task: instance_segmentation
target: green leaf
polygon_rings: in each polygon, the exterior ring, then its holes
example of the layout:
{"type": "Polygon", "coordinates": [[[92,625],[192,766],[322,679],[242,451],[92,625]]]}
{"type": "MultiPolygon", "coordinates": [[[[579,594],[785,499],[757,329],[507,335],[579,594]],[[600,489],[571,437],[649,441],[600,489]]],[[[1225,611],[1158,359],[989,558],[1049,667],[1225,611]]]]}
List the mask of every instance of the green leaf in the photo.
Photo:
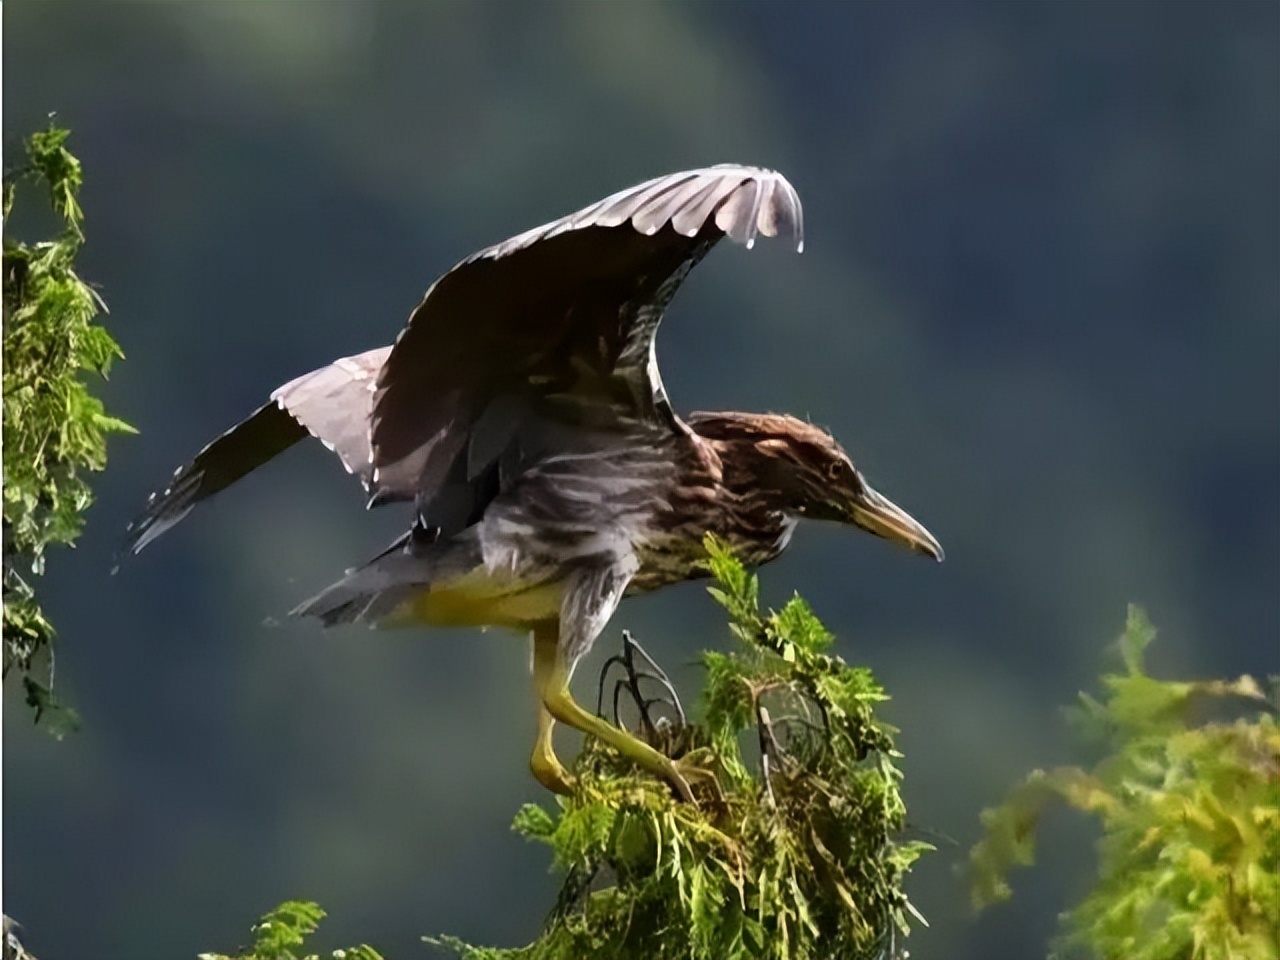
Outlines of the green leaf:
{"type": "Polygon", "coordinates": [[[29,675],[23,677],[24,699],[28,706],[33,709],[35,723],[44,722],[46,730],[56,739],[61,740],[68,734],[76,731],[80,724],[80,717],[74,710],[62,704],[49,687],[29,675]]]}
{"type": "MultiPolygon", "coordinates": [[[[309,937],[315,932],[327,913],[316,904],[308,901],[288,901],[280,905],[262,917],[251,929],[255,939],[251,948],[242,949],[233,955],[209,953],[199,954],[200,960],[321,960],[316,953],[301,954],[309,937]]],[[[328,956],[333,960],[383,960],[382,955],[368,944],[334,950],[328,956]]]]}
{"type": "Polygon", "coordinates": [[[984,838],[970,853],[972,896],[979,907],[1009,897],[1008,868],[1032,863],[1036,827],[1054,801],[1097,818],[1102,828],[1097,885],[1064,915],[1053,955],[1086,955],[1127,960],[1160,960],[1170,957],[1210,960],[1280,955],[1280,731],[1274,706],[1252,678],[1183,682],[1157,679],[1145,673],[1145,653],[1156,633],[1140,608],[1131,607],[1120,646],[1125,673],[1103,675],[1103,698],[1083,694],[1074,718],[1089,736],[1104,733],[1110,751],[1091,768],[1067,767],[1032,774],[997,807],[983,812],[984,838]],[[1210,712],[1190,709],[1196,699],[1218,698],[1253,711],[1232,721],[1219,719],[1227,703],[1210,712]]]}
{"type": "Polygon", "coordinates": [[[108,434],[134,431],[128,424],[107,414],[83,377],[90,370],[105,375],[112,361],[124,355],[104,327],[93,321],[106,308],[94,290],[75,274],[75,259],[83,240],[83,218],[77,199],[83,178],[80,163],[67,149],[68,131],[54,126],[30,136],[25,143],[26,161],[4,185],[6,225],[22,179],[42,182],[65,226],[61,236],[27,245],[6,233],[4,241],[3,500],[5,531],[4,584],[5,672],[14,667],[23,674],[27,700],[39,721],[58,737],[75,727],[75,713],[59,704],[53,694],[51,655],[55,632],[39,606],[34,589],[21,578],[43,573],[48,546],[75,543],[93,498],[85,474],[105,468],[108,434]],[[30,675],[44,664],[46,676],[30,675]]]}
{"type": "Polygon", "coordinates": [[[799,595],[795,595],[779,612],[770,616],[770,626],[781,638],[811,653],[820,653],[831,645],[833,636],[815,615],[809,605],[799,595]]]}
{"type": "Polygon", "coordinates": [[[1136,605],[1129,605],[1125,629],[1118,642],[1125,666],[1130,675],[1141,675],[1144,671],[1144,662],[1145,650],[1155,638],[1156,632],[1143,609],[1136,605]]]}
{"type": "Polygon", "coordinates": [[[326,914],[316,903],[305,901],[287,901],[262,917],[252,930],[255,936],[254,952],[264,958],[284,957],[289,948],[303,945],[307,936],[315,931],[326,914]]]}
{"type": "Polygon", "coordinates": [[[556,828],[555,822],[545,809],[535,804],[524,804],[516,815],[512,825],[514,831],[530,839],[546,840],[553,836],[556,828]]]}

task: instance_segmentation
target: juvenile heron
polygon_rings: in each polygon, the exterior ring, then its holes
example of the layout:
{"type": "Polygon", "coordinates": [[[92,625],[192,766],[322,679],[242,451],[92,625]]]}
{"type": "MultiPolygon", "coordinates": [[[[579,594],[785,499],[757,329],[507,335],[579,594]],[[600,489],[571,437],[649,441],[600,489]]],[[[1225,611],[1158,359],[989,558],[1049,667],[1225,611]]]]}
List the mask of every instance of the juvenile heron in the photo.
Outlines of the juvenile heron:
{"type": "Polygon", "coordinates": [[[793,187],[775,171],[724,164],[653,179],[464,259],[432,285],[393,345],[339,360],[280,387],[257,412],[203,449],[149,504],[130,532],[129,548],[136,553],[212,495],[308,435],[321,439],[364,482],[371,506],[404,500],[414,503],[413,527],[391,547],[293,611],[331,625],[358,621],[381,624],[496,625],[531,632],[540,717],[531,766],[534,776],[552,791],[567,792],[573,780],[553,751],[551,730],[555,720],[597,737],[691,798],[689,780],[699,772],[578,706],[568,688],[575,665],[600,634],[623,597],[704,575],[704,534],[714,532],[754,566],[780,555],[800,517],[849,523],[941,561],[942,547],[919,522],[872,489],[829,433],[792,416],[730,412],[678,416],[669,403],[657,366],[653,338],[665,308],[691,269],[725,235],[750,247],[758,236],[784,235],[803,248],[802,209],[793,187]]]}

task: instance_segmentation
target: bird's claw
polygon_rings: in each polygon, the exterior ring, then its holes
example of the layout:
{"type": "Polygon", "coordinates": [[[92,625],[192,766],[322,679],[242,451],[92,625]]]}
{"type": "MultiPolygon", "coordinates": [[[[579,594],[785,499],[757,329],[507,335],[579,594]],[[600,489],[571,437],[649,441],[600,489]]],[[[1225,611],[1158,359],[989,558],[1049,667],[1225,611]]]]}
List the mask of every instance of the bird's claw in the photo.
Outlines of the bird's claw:
{"type": "Polygon", "coordinates": [[[567,770],[552,753],[535,753],[529,765],[534,778],[544,787],[554,793],[564,796],[572,795],[578,787],[578,779],[567,770]]]}

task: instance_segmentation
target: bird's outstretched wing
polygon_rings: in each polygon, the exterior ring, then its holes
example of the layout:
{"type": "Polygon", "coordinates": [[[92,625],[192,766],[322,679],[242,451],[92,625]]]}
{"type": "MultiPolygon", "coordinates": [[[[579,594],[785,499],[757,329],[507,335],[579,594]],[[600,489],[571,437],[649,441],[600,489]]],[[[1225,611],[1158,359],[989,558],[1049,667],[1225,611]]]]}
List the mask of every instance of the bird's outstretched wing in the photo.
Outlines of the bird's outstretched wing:
{"type": "Polygon", "coordinates": [[[374,501],[416,498],[422,520],[448,534],[472,521],[500,466],[531,441],[532,423],[570,428],[570,438],[636,428],[680,429],[667,400],[653,353],[653,340],[663,310],[690,269],[725,235],[750,247],[758,236],[786,235],[803,248],[802,208],[793,188],[779,173],[745,166],[723,165],[669,175],[632,187],[581,210],[472,255],[438,280],[413,312],[378,377],[371,433],[374,501]],[[472,495],[453,496],[471,485],[472,495]]]}
{"type": "Polygon", "coordinates": [[[394,346],[342,359],[284,385],[258,411],[204,448],[149,504],[130,529],[125,549],[136,553],[183,518],[197,505],[310,434],[328,445],[373,494],[370,503],[417,500],[418,528],[430,536],[454,532],[474,521],[522,459],[549,450],[570,450],[585,437],[637,426],[675,429],[679,423],[665,396],[653,351],[653,338],[663,310],[690,269],[725,235],[750,246],[757,236],[787,235],[803,248],[802,212],[796,192],[779,173],[751,167],[724,165],[661,177],[623,191],[577,212],[480,251],[458,264],[431,287],[394,346]]]}
{"type": "Polygon", "coordinates": [[[273,392],[269,403],[206,446],[190,463],[178,468],[167,488],[151,495],[144,513],[130,526],[125,549],[135,554],[186,516],[196,504],[218,492],[309,435],[315,437],[338,455],[347,469],[369,487],[372,473],[368,433],[376,376],[392,348],[383,347],[337,361],[293,380],[273,392]]]}

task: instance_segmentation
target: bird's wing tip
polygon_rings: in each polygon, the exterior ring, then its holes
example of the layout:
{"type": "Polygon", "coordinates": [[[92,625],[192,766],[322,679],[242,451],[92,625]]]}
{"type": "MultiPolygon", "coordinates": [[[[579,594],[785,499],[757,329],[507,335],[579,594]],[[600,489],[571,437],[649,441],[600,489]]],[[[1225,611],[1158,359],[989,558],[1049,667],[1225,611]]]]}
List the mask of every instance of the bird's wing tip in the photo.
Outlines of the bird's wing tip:
{"type": "Polygon", "coordinates": [[[722,164],[710,168],[705,172],[719,171],[738,181],[716,210],[716,223],[730,239],[753,249],[758,236],[770,237],[789,236],[794,243],[797,252],[802,252],[804,247],[802,207],[796,190],[782,173],[768,168],[731,164],[722,164]]]}
{"type": "Polygon", "coordinates": [[[795,243],[797,252],[803,251],[803,214],[798,194],[783,174],[769,168],[733,163],[724,163],[667,174],[627,188],[568,215],[526,231],[467,257],[463,263],[484,259],[496,259],[560,234],[589,227],[614,228],[629,225],[642,235],[653,236],[669,225],[680,236],[693,238],[711,223],[725,236],[752,249],[758,236],[789,236],[795,243]]]}

